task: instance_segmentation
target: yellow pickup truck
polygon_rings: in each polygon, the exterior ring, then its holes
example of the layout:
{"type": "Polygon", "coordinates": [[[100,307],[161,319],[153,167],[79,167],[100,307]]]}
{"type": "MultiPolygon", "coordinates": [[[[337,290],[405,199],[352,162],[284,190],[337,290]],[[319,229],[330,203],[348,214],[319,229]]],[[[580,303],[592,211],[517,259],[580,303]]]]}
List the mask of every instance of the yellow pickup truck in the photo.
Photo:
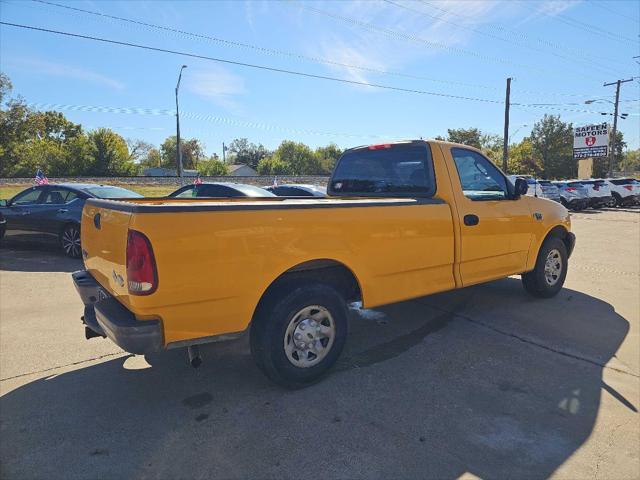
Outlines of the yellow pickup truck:
{"type": "Polygon", "coordinates": [[[126,351],[139,354],[186,346],[195,365],[199,361],[197,345],[232,338],[247,332],[255,362],[272,381],[292,388],[315,382],[335,363],[347,338],[347,303],[359,300],[366,309],[521,273],[525,290],[538,297],[552,297],[562,288],[574,242],[568,211],[557,202],[526,196],[527,182],[518,178],[514,186],[482,152],[466,146],[436,141],[417,140],[351,148],[340,157],[328,184],[328,198],[171,198],[106,200],[88,199],[82,215],[81,240],[85,270],[73,273],[73,280],[84,304],[85,337],[106,336],[126,351]]]}

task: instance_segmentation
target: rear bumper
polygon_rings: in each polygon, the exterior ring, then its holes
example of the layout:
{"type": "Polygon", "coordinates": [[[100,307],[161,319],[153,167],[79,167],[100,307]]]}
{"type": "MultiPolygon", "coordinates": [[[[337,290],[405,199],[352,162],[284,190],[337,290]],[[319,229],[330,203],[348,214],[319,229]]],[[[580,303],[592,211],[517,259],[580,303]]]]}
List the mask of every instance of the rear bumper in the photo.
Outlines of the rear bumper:
{"type": "Polygon", "coordinates": [[[141,321],[136,319],[135,315],[102,288],[88,271],[77,271],[72,274],[75,287],[85,306],[83,321],[87,327],[99,335],[107,337],[125,351],[136,354],[144,354],[162,350],[164,345],[163,338],[162,326],[159,320],[147,320],[141,321]]]}

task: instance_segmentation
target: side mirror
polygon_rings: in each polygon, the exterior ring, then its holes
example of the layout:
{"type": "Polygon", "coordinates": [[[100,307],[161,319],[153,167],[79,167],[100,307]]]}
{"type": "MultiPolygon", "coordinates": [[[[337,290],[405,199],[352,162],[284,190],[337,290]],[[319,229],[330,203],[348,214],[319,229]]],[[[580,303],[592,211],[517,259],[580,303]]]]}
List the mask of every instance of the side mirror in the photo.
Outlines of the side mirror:
{"type": "Polygon", "coordinates": [[[1,200],[0,201],[0,207],[7,207],[8,205],[8,200],[3,199],[1,200]]]}
{"type": "Polygon", "coordinates": [[[521,196],[526,195],[526,194],[528,190],[528,185],[526,180],[522,178],[517,178],[516,177],[514,195],[515,193],[516,198],[521,196]]]}

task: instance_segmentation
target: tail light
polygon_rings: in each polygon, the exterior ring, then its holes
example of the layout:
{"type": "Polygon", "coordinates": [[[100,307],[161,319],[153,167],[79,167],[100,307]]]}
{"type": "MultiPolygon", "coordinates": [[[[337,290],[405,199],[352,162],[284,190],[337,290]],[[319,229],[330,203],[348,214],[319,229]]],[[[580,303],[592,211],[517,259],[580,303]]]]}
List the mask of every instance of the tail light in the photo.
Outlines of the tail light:
{"type": "Polygon", "coordinates": [[[376,145],[372,145],[367,148],[370,150],[389,149],[393,145],[389,144],[378,144],[376,145]]]}
{"type": "Polygon", "coordinates": [[[126,268],[129,294],[134,295],[148,295],[152,293],[157,289],[158,281],[155,259],[151,245],[147,237],[140,232],[129,229],[128,234],[126,252],[126,268]]]}
{"type": "Polygon", "coordinates": [[[626,190],[632,191],[633,187],[632,185],[623,185],[623,188],[628,189],[626,190]]]}

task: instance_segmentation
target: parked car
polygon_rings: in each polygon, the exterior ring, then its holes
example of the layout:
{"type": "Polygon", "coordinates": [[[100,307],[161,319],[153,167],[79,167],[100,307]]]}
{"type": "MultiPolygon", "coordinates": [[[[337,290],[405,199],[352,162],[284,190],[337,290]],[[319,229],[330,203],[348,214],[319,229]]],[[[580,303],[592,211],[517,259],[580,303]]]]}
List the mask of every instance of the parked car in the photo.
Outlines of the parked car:
{"type": "Polygon", "coordinates": [[[207,183],[184,185],[167,196],[172,198],[207,197],[222,198],[231,197],[272,197],[277,196],[272,193],[262,188],[252,185],[236,183],[225,183],[220,182],[216,183],[207,183]]]}
{"type": "Polygon", "coordinates": [[[140,198],[140,194],[120,187],[97,184],[63,183],[61,184],[51,184],[31,187],[19,193],[9,200],[0,200],[0,224],[5,223],[0,228],[0,238],[5,236],[9,239],[21,241],[54,242],[60,245],[66,255],[77,259],[81,256],[80,233],[81,214],[86,200],[90,198],[140,198]]]}
{"type": "Polygon", "coordinates": [[[356,300],[369,308],[520,274],[525,290],[536,297],[552,297],[562,289],[575,239],[567,209],[557,203],[524,195],[528,185],[520,178],[514,184],[479,150],[467,146],[434,141],[416,140],[348,149],[339,159],[329,182],[327,198],[284,199],[244,198],[232,203],[216,198],[194,203],[171,200],[134,199],[124,202],[89,199],[82,217],[86,270],[73,273],[73,279],[84,306],[85,336],[107,336],[126,351],[140,354],[185,346],[194,367],[200,363],[197,345],[233,338],[249,331],[251,352],[259,368],[273,381],[287,387],[302,387],[317,381],[337,360],[346,341],[349,303],[356,300]],[[95,218],[101,218],[102,229],[95,228],[95,218]]]}
{"type": "Polygon", "coordinates": [[[612,207],[616,205],[616,201],[612,195],[610,188],[605,180],[590,179],[588,180],[580,180],[580,183],[586,187],[590,205],[593,208],[612,207]]]}
{"type": "Polygon", "coordinates": [[[616,202],[616,206],[621,206],[634,205],[640,203],[640,183],[638,180],[631,178],[622,178],[620,179],[607,179],[605,180],[610,187],[611,193],[616,202]]]}
{"type": "Polygon", "coordinates": [[[566,208],[573,210],[582,210],[588,207],[590,203],[586,187],[579,182],[573,181],[556,181],[558,182],[551,182],[558,188],[561,202],[566,208]]]}
{"type": "Polygon", "coordinates": [[[542,197],[555,201],[559,203],[561,202],[560,192],[557,186],[552,183],[551,181],[547,180],[537,180],[537,182],[540,187],[542,191],[542,197]]]}
{"type": "Polygon", "coordinates": [[[264,188],[278,196],[291,196],[322,197],[326,197],[326,187],[322,187],[314,185],[304,184],[286,184],[282,185],[265,187],[264,188]]]}
{"type": "Polygon", "coordinates": [[[527,182],[528,188],[527,195],[542,198],[546,198],[560,203],[560,196],[557,187],[547,180],[539,180],[529,175],[510,175],[509,178],[513,184],[516,178],[522,178],[527,182]]]}

